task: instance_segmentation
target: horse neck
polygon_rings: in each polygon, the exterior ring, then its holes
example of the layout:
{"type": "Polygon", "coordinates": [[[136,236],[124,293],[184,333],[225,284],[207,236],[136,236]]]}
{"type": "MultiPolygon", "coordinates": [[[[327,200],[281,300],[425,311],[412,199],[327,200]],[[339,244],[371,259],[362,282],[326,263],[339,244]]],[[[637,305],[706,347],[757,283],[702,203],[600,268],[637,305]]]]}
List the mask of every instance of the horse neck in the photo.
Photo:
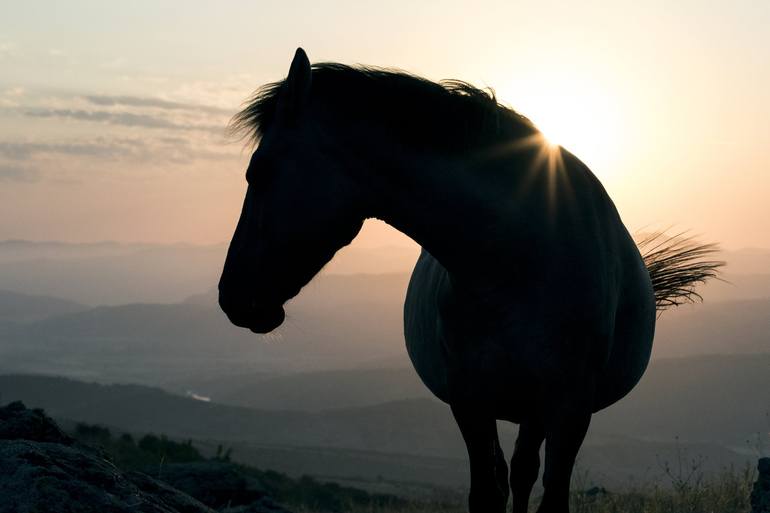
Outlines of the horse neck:
{"type": "Polygon", "coordinates": [[[488,290],[500,277],[500,270],[494,268],[494,262],[505,262],[506,247],[504,234],[509,232],[507,221],[511,217],[504,214],[505,202],[496,197],[503,189],[489,180],[481,177],[466,160],[437,152],[427,152],[408,148],[397,141],[389,141],[380,137],[362,137],[357,144],[349,146],[356,155],[356,165],[366,200],[372,209],[368,216],[381,219],[417,242],[444,266],[453,278],[471,286],[488,290]]]}

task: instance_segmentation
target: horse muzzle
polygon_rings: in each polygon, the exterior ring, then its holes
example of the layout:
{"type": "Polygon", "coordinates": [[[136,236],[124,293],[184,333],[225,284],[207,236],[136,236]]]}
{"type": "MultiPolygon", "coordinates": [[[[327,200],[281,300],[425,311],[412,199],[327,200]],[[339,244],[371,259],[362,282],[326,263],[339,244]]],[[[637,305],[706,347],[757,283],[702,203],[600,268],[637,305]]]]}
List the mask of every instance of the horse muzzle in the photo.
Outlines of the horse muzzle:
{"type": "Polygon", "coordinates": [[[250,329],[253,333],[262,334],[269,333],[281,325],[285,318],[285,312],[282,304],[274,304],[262,303],[254,300],[250,301],[241,300],[233,301],[220,292],[219,297],[219,304],[221,308],[233,324],[239,327],[250,329]]]}

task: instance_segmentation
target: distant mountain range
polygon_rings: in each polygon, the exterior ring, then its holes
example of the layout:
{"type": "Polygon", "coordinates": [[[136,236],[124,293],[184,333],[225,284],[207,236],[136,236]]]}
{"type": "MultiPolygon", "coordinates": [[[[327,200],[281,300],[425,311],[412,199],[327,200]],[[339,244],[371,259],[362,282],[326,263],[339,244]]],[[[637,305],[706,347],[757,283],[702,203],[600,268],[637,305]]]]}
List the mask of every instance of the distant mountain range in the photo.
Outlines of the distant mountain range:
{"type": "MultiPolygon", "coordinates": [[[[195,295],[178,304],[133,304],[90,308],[65,300],[3,292],[0,299],[0,371],[57,374],[109,382],[119,381],[171,386],[175,383],[198,390],[200,384],[235,375],[277,375],[302,371],[379,366],[390,360],[389,366],[407,366],[403,339],[402,316],[403,294],[410,276],[403,274],[322,275],[312,282],[287,306],[288,320],[274,335],[258,336],[230,324],[217,306],[215,293],[195,295]]],[[[659,320],[653,354],[655,358],[709,354],[741,354],[770,352],[770,298],[738,301],[710,302],[665,312],[659,320]]]]}
{"type": "Polygon", "coordinates": [[[68,300],[54,297],[26,294],[4,290],[0,290],[0,322],[27,322],[88,310],[87,306],[68,300]]]}
{"type": "MultiPolygon", "coordinates": [[[[64,418],[107,424],[139,433],[148,431],[198,439],[199,444],[226,442],[247,462],[296,474],[308,472],[344,480],[388,478],[457,486],[466,484],[465,449],[446,406],[434,400],[411,369],[403,344],[402,305],[416,248],[347,248],[287,306],[288,320],[276,333],[261,337],[231,325],[216,305],[216,282],[226,246],[31,243],[0,241],[0,373],[15,375],[0,377],[0,400],[22,399],[64,418]],[[98,385],[56,378],[22,376],[18,373],[59,375],[106,384],[98,385]],[[159,386],[174,393],[138,385],[106,385],[117,382],[159,386]]],[[[702,289],[706,302],[665,312],[658,322],[653,362],[639,386],[622,402],[596,416],[579,464],[605,483],[660,475],[660,460],[706,455],[710,466],[743,464],[770,429],[770,250],[726,252],[728,282],[715,282],[702,289]]],[[[509,451],[516,428],[502,424],[504,444],[509,451]]]]}
{"type": "Polygon", "coordinates": [[[288,320],[277,333],[261,337],[233,326],[215,304],[215,295],[206,295],[178,304],[136,304],[98,307],[28,322],[0,322],[0,369],[6,371],[58,374],[109,382],[116,381],[161,384],[192,376],[199,379],[245,373],[278,373],[351,367],[367,362],[391,358],[404,354],[401,302],[394,300],[406,285],[408,275],[322,275],[288,306],[288,320]]]}
{"type": "MultiPolygon", "coordinates": [[[[30,294],[54,296],[89,305],[115,305],[138,302],[153,303],[174,303],[194,294],[205,292],[215,286],[222,268],[227,247],[224,243],[204,246],[187,244],[131,244],[108,242],[74,244],[54,241],[42,242],[13,240],[0,242],[0,289],[30,294]]],[[[727,261],[724,276],[727,282],[713,281],[701,289],[708,302],[749,299],[770,298],[770,249],[743,249],[723,252],[717,257],[727,261]]],[[[395,274],[410,273],[419,252],[418,246],[390,246],[375,248],[360,247],[354,243],[340,251],[324,269],[323,274],[395,274]]]]}
{"type": "MultiPolygon", "coordinates": [[[[0,242],[0,289],[29,294],[56,296],[89,305],[116,305],[139,302],[152,303],[176,303],[191,295],[207,291],[216,285],[222,270],[227,247],[225,243],[205,246],[185,244],[124,244],[112,242],[81,244],[11,240],[0,242]]],[[[379,248],[362,248],[351,246],[341,250],[324,270],[324,274],[389,273],[411,271],[419,251],[417,247],[390,246],[379,248]]]]}
{"type": "MultiPolygon", "coordinates": [[[[116,427],[135,433],[153,432],[194,439],[209,445],[223,442],[235,448],[235,459],[296,474],[307,473],[350,479],[383,476],[448,485],[465,484],[465,447],[447,406],[429,398],[400,399],[361,407],[325,408],[316,412],[245,408],[195,400],[136,385],[98,385],[51,377],[8,375],[0,376],[1,402],[22,399],[28,406],[43,407],[55,417],[116,427]]],[[[648,480],[662,476],[661,463],[667,460],[705,458],[703,471],[713,471],[724,465],[742,465],[754,457],[752,451],[767,429],[766,407],[770,404],[770,355],[717,356],[655,362],[640,387],[622,402],[595,417],[578,466],[601,483],[627,484],[627,479],[648,480]]],[[[509,455],[516,429],[512,424],[500,423],[502,442],[509,455]]],[[[297,387],[329,380],[317,375],[297,376],[297,387]]],[[[361,374],[358,379],[348,378],[364,395],[373,381],[361,374]]],[[[375,401],[381,392],[368,391],[375,401]]],[[[385,382],[380,374],[374,381],[385,382]]]]}

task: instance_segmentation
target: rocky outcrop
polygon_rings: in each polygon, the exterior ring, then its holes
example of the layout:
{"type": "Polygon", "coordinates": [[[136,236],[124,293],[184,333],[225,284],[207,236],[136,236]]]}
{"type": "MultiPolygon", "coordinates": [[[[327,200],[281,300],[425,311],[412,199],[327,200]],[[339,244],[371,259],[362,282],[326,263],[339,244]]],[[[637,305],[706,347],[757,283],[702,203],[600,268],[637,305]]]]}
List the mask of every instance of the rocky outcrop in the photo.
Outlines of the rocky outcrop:
{"type": "Polygon", "coordinates": [[[770,458],[760,458],[758,465],[758,475],[751,494],[751,499],[752,513],[770,513],[770,458]]]}
{"type": "MultiPolygon", "coordinates": [[[[31,513],[35,512],[78,513],[129,513],[217,513],[202,502],[162,481],[138,472],[123,472],[110,462],[102,452],[79,443],[65,433],[41,410],[30,410],[18,401],[0,409],[0,513],[31,513]]],[[[222,479],[231,485],[222,484],[207,496],[213,497],[219,506],[223,498],[234,493],[232,483],[244,502],[242,508],[227,510],[234,513],[284,513],[242,476],[230,476],[222,479]],[[255,499],[247,505],[246,499],[255,499]]],[[[214,465],[201,474],[194,469],[176,472],[179,482],[197,482],[201,491],[208,493],[201,479],[215,479],[217,469],[214,465]],[[189,476],[198,475],[198,482],[189,476]]]]}
{"type": "Polygon", "coordinates": [[[260,481],[247,475],[235,464],[222,461],[206,461],[202,462],[180,463],[165,465],[157,471],[157,477],[175,488],[188,494],[206,504],[227,513],[237,513],[242,512],[253,513],[287,513],[284,509],[275,504],[266,494],[260,481]]]}

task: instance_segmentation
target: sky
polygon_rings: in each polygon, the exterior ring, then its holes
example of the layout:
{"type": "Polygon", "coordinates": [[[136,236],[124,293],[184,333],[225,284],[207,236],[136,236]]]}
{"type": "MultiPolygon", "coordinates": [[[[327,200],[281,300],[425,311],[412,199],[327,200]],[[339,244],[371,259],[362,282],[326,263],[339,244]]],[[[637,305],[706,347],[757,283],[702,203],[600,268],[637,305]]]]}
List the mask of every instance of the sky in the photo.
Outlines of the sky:
{"type": "MultiPolygon", "coordinates": [[[[258,85],[284,77],[296,46],[303,46],[312,60],[397,67],[434,79],[456,78],[496,89],[499,100],[531,118],[552,139],[583,159],[603,182],[630,231],[668,228],[690,231],[727,248],[770,247],[770,1],[523,2],[343,1],[222,2],[184,1],[0,1],[0,239],[216,243],[230,240],[245,190],[244,174],[249,155],[241,143],[225,138],[225,125],[241,103],[258,85]]],[[[409,240],[381,223],[369,222],[355,244],[363,246],[410,244],[409,240]]]]}

